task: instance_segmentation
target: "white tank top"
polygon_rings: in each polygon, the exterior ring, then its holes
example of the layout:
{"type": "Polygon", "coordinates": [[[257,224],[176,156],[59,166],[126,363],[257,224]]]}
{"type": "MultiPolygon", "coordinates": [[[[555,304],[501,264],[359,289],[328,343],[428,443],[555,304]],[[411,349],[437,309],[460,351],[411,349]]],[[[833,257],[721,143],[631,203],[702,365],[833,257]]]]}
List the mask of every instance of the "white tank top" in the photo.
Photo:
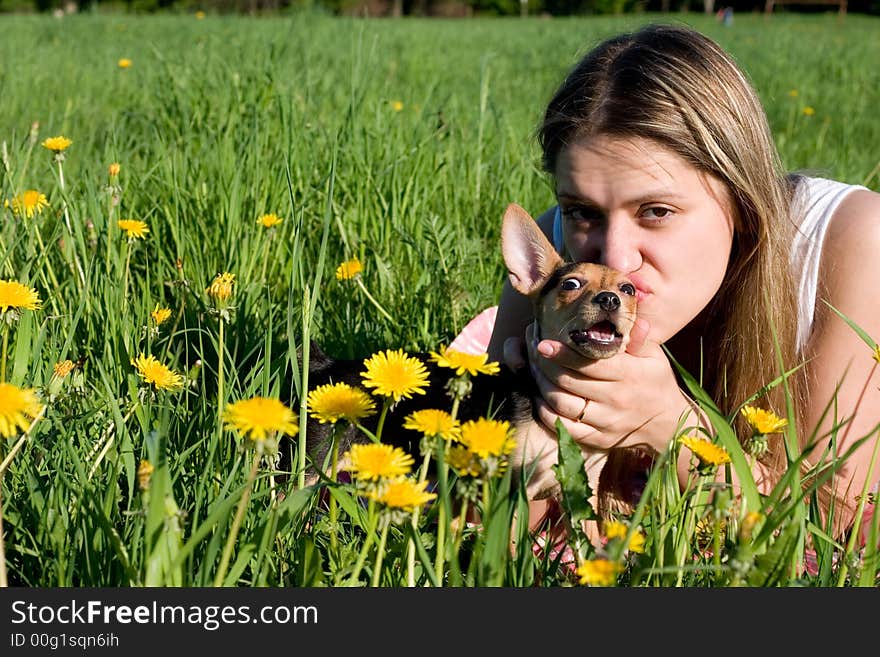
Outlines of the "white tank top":
{"type": "Polygon", "coordinates": [[[802,220],[793,240],[790,254],[792,266],[799,280],[798,350],[804,346],[810,334],[814,318],[820,262],[825,235],[833,215],[846,196],[853,191],[867,188],[860,185],[852,185],[828,179],[802,176],[798,179],[796,202],[801,204],[803,215],[802,220]]]}
{"type": "MultiPolygon", "coordinates": [[[[798,350],[804,347],[811,330],[815,311],[818,277],[823,243],[827,228],[834,213],[846,196],[853,191],[867,188],[860,185],[852,185],[822,178],[798,176],[796,203],[802,208],[802,221],[793,241],[790,254],[791,262],[799,281],[798,350]]],[[[553,227],[553,242],[557,250],[564,256],[564,246],[560,208],[556,206],[553,227]]]]}

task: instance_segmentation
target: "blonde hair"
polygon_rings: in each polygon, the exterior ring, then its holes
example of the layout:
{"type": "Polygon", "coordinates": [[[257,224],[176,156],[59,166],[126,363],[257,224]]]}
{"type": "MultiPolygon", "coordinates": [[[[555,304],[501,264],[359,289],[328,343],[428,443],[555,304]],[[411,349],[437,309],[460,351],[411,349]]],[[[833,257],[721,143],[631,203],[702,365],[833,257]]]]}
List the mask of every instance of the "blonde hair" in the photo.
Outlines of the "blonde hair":
{"type": "MultiPolygon", "coordinates": [[[[789,255],[794,226],[791,216],[794,188],[785,177],[760,99],[739,67],[715,42],[692,29],[669,25],[649,25],[636,32],[611,38],[590,51],[570,72],[549,103],[539,134],[545,171],[554,174],[559,153],[572,141],[598,136],[648,139],[677,154],[691,165],[723,182],[728,190],[734,225],[734,239],[725,279],[708,309],[710,328],[704,338],[707,386],[723,412],[732,413],[753,394],[782,374],[775,354],[779,353],[787,370],[797,363],[798,295],[789,255]]],[[[802,434],[806,403],[803,369],[788,379],[797,422],[802,434]]],[[[786,454],[781,441],[761,459],[778,477],[787,467],[786,454]]],[[[785,390],[780,384],[756,402],[786,416],[785,390]]],[[[751,438],[751,430],[738,413],[735,428],[742,444],[751,438]]]]}

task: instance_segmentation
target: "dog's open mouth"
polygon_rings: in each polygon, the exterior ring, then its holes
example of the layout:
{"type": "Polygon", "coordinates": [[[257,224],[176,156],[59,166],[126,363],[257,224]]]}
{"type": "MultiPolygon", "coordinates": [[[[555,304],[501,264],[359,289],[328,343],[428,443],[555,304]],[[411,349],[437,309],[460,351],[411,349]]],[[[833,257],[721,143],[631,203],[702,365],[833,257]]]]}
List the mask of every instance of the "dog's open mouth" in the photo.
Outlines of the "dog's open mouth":
{"type": "Polygon", "coordinates": [[[573,343],[584,349],[597,352],[616,351],[620,346],[623,337],[614,324],[606,319],[591,326],[585,330],[570,331],[569,336],[573,343]]]}

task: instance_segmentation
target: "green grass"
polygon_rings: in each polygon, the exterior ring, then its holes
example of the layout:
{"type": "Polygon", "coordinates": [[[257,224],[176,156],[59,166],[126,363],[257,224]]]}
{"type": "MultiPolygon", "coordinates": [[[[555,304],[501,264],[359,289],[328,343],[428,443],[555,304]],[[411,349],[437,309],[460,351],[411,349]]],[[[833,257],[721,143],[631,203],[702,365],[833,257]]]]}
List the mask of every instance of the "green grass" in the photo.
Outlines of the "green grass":
{"type": "MultiPolygon", "coordinates": [[[[276,19],[100,16],[0,17],[0,200],[34,188],[48,195],[50,208],[26,222],[1,207],[0,277],[36,287],[44,304],[8,326],[7,381],[39,390],[48,408],[3,472],[3,518],[9,583],[30,586],[212,585],[216,578],[229,585],[405,584],[408,538],[416,538],[416,584],[568,586],[573,580],[551,560],[508,549],[511,520],[524,502],[507,477],[494,481],[482,531],[468,530],[458,551],[450,547],[436,573],[437,504],[424,513],[414,535],[406,523],[388,527],[381,569],[366,507],[344,485],[331,488],[341,513],[331,528],[316,489],[296,489],[297,474],[274,483],[285,499],[272,503],[270,469],[260,469],[226,573],[218,567],[252,459],[218,423],[218,408],[258,394],[283,399],[302,415],[296,348],[313,336],[333,355],[360,358],[387,347],[426,351],[447,343],[472,315],[496,302],[504,273],[498,242],[501,212],[512,201],[538,213],[553,202],[533,135],[545,103],[569,65],[600,38],[652,19],[686,20],[720,41],[748,72],[765,102],[786,166],[880,188],[875,90],[880,88],[878,19],[859,16],[738,16],[732,29],[697,14],[582,19],[365,21],[302,16],[276,19]],[[131,361],[148,352],[187,377],[183,391],[151,393],[139,381],[131,361]],[[233,312],[221,331],[204,288],[223,270],[236,274],[233,312]],[[390,320],[356,287],[335,280],[335,267],[352,256],[364,262],[363,283],[390,320]],[[61,133],[74,140],[60,169],[38,142],[61,133]],[[148,222],[148,238],[128,244],[115,224],[122,217],[148,222]],[[149,491],[140,491],[136,469],[143,458],[155,465],[149,491]],[[67,358],[82,363],[71,376],[52,381],[53,364],[67,358]],[[173,310],[168,322],[152,332],[149,313],[158,303],[173,310]],[[108,186],[107,165],[121,162],[117,205],[108,186]],[[255,223],[268,211],[285,218],[271,234],[255,223]],[[366,556],[356,583],[349,580],[360,552],[366,556]]],[[[634,521],[647,533],[646,554],[627,557],[621,584],[649,586],[873,584],[878,567],[874,550],[862,555],[825,539],[808,492],[805,506],[781,490],[761,507],[766,519],[746,537],[740,528],[745,511],[723,495],[708,496],[705,486],[681,493],[667,467],[658,467],[634,521]],[[799,564],[807,539],[818,552],[819,575],[805,574],[799,564]],[[833,552],[843,553],[849,571],[841,578],[833,552]],[[708,535],[717,549],[706,551],[699,537],[708,535]]],[[[586,492],[575,476],[566,486],[574,498],[586,492]]],[[[17,439],[5,439],[0,455],[9,456],[17,439]]]]}

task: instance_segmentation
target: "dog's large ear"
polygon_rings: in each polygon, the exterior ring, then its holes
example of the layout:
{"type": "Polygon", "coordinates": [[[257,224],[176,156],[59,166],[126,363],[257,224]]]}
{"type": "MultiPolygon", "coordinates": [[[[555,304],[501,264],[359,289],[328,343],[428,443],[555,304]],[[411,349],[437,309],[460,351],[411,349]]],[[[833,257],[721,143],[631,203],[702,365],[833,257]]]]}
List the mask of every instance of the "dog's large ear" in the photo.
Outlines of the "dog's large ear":
{"type": "Polygon", "coordinates": [[[548,278],[563,261],[533,218],[519,205],[511,202],[504,214],[501,233],[502,253],[511,284],[521,294],[531,296],[539,292],[548,278]]]}

